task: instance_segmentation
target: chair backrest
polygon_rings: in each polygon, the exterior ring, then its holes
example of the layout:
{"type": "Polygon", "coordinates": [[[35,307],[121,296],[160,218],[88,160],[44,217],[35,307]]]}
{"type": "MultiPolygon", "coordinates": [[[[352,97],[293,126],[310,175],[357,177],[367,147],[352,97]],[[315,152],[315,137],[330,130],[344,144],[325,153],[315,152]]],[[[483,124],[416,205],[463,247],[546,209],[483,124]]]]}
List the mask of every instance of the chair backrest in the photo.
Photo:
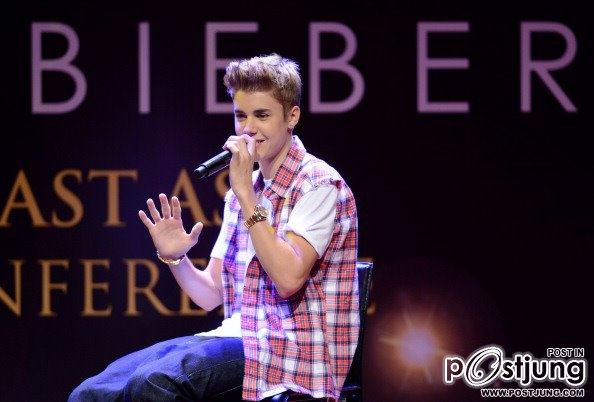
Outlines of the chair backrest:
{"type": "Polygon", "coordinates": [[[359,261],[357,264],[359,291],[359,303],[360,325],[359,337],[355,354],[344,385],[352,385],[361,386],[362,382],[362,359],[364,335],[365,321],[367,310],[369,303],[373,269],[373,263],[369,262],[363,262],[359,261]]]}

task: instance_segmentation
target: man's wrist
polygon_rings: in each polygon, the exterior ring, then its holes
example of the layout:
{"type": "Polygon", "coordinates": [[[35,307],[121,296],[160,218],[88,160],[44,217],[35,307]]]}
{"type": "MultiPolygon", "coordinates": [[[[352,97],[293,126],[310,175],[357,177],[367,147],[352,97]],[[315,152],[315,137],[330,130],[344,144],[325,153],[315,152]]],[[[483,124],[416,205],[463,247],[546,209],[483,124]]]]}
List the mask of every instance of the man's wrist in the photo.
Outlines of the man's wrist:
{"type": "Polygon", "coordinates": [[[242,195],[244,196],[240,195],[237,196],[240,206],[241,209],[245,217],[249,217],[253,212],[255,207],[257,204],[257,200],[254,192],[252,190],[252,194],[242,195]]]}
{"type": "Polygon", "coordinates": [[[180,264],[180,263],[186,256],[185,254],[180,257],[175,258],[171,258],[163,257],[160,254],[158,250],[156,251],[157,257],[161,262],[162,262],[169,265],[176,266],[180,264]]]}
{"type": "Polygon", "coordinates": [[[250,216],[245,219],[244,223],[245,227],[249,230],[252,226],[259,222],[264,221],[266,221],[268,217],[268,212],[263,206],[258,204],[254,207],[254,211],[253,212],[250,216]]]}

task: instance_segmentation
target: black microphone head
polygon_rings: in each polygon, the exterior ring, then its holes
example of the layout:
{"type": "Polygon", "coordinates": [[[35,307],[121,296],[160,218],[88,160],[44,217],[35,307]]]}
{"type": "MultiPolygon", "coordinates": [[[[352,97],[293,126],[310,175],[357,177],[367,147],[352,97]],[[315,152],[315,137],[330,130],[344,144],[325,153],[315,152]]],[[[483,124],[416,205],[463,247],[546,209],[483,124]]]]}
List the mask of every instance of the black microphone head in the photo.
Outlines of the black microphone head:
{"type": "Polygon", "coordinates": [[[208,174],[208,169],[203,165],[201,165],[193,171],[197,175],[198,179],[201,179],[207,176],[208,174]]]}
{"type": "Polygon", "coordinates": [[[232,156],[231,151],[226,150],[211,158],[203,163],[197,168],[194,171],[199,179],[203,178],[208,177],[214,174],[228,166],[232,156]]]}

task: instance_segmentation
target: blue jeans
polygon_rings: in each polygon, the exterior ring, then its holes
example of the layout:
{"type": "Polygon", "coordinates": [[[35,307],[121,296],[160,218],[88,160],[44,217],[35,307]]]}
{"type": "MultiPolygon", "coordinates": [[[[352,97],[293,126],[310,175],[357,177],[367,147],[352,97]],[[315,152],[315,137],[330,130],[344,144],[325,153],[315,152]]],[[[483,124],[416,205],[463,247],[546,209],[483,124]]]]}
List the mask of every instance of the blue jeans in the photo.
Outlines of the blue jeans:
{"type": "Polygon", "coordinates": [[[236,398],[241,395],[244,369],[244,360],[243,347],[241,338],[230,338],[187,336],[161,342],[149,347],[125,356],[113,362],[101,373],[84,381],[71,394],[68,401],[187,401],[224,400],[226,395],[236,398]]]}

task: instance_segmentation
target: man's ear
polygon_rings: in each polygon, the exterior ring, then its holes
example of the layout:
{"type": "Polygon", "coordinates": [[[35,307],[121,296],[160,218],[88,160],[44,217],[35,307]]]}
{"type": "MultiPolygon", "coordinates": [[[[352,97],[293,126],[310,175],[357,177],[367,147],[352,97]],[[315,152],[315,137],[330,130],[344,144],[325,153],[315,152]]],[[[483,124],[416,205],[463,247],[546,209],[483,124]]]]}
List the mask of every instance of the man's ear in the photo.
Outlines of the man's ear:
{"type": "Polygon", "coordinates": [[[299,106],[294,105],[289,112],[288,117],[288,126],[292,131],[297,124],[299,120],[300,116],[300,110],[299,106]]]}

